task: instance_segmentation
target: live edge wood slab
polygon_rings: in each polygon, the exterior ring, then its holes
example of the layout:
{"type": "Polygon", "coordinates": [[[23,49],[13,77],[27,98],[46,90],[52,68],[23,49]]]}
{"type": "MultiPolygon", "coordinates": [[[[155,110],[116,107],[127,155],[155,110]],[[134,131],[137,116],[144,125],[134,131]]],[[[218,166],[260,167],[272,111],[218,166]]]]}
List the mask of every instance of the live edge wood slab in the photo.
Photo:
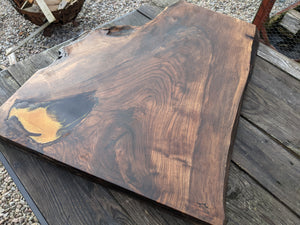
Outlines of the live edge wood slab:
{"type": "Polygon", "coordinates": [[[48,67],[39,71],[26,82],[0,109],[0,136],[34,152],[106,181],[211,224],[224,224],[224,192],[231,149],[234,141],[242,95],[245,88],[256,51],[256,28],[252,25],[184,2],[180,2],[169,7],[152,21],[141,27],[114,27],[104,30],[95,30],[86,37],[64,48],[63,57],[48,67]]]}

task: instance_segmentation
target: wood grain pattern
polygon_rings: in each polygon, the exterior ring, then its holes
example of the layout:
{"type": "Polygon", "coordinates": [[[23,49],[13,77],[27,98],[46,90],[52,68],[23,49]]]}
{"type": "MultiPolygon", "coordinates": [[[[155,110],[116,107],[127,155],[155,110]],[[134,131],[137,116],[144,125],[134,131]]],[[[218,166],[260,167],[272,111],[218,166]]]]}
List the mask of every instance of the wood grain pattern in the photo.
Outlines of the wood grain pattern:
{"type": "MultiPolygon", "coordinates": [[[[172,211],[141,199],[134,195],[126,193],[122,190],[97,184],[87,179],[84,179],[69,171],[46,160],[27,153],[12,145],[9,145],[0,140],[0,150],[5,156],[12,166],[14,170],[34,200],[49,224],[83,225],[88,224],[111,224],[115,225],[124,224],[140,224],[151,225],[155,224],[178,225],[192,225],[190,224],[204,225],[201,222],[192,220],[188,217],[173,213],[172,211]]],[[[247,225],[276,224],[281,222],[283,224],[299,224],[299,218],[289,210],[271,194],[237,166],[231,163],[231,167],[229,174],[228,185],[226,199],[226,210],[227,224],[243,224],[247,225]]],[[[253,143],[255,149],[257,143],[253,143]]]]}
{"type": "Polygon", "coordinates": [[[74,174],[63,168],[34,155],[27,153],[12,145],[5,143],[1,139],[0,144],[0,150],[11,164],[11,165],[30,195],[36,203],[39,209],[45,218],[49,225],[56,224],[74,225],[97,224],[108,224],[117,225],[121,224],[136,225],[136,223],[110,194],[106,188],[100,185],[74,174]]]}
{"type": "Polygon", "coordinates": [[[0,94],[0,105],[2,105],[20,86],[10,74],[7,70],[4,70],[0,72],[0,87],[1,85],[0,94]]]}
{"type": "Polygon", "coordinates": [[[233,152],[232,160],[244,170],[258,181],[261,185],[284,203],[298,215],[300,215],[300,161],[293,155],[287,151],[280,145],[274,141],[267,135],[262,132],[254,126],[251,126],[244,118],[240,118],[239,126],[233,152]]]}
{"type": "Polygon", "coordinates": [[[249,225],[258,225],[265,224],[263,225],[276,224],[299,224],[300,220],[298,216],[293,213],[280,202],[276,200],[273,196],[262,187],[254,180],[249,177],[246,173],[239,169],[235,164],[231,164],[229,174],[228,186],[227,191],[226,210],[226,214],[228,217],[228,225],[234,225],[238,224],[249,225]]]}
{"type": "Polygon", "coordinates": [[[64,49],[67,55],[48,68],[40,71],[27,82],[1,108],[0,120],[5,122],[0,127],[1,135],[31,149],[81,170],[207,222],[215,224],[222,224],[224,220],[224,183],[226,175],[228,153],[232,144],[240,100],[248,78],[253,40],[255,35],[255,27],[246,23],[223,16],[204,9],[181,2],[169,8],[153,21],[143,27],[133,29],[129,27],[115,28],[105,31],[99,30],[64,49]],[[53,125],[49,127],[33,127],[31,120],[40,116],[39,120],[48,120],[53,125]],[[222,21],[222,26],[218,26],[218,21],[222,21]]]}
{"type": "Polygon", "coordinates": [[[41,69],[47,66],[57,59],[59,55],[58,48],[59,50],[59,46],[56,46],[43,52],[37,55],[34,55],[18,63],[18,65],[12,65],[8,68],[8,72],[15,75],[14,77],[19,84],[22,84],[27,80],[36,72],[40,69],[41,69]]]}
{"type": "Polygon", "coordinates": [[[245,97],[243,103],[243,107],[241,113],[244,116],[250,121],[254,123],[284,145],[288,147],[295,155],[300,156],[300,107],[300,82],[293,77],[288,75],[274,66],[259,57],[256,61],[255,67],[253,72],[254,76],[251,77],[251,81],[245,93],[245,97]]]}
{"type": "Polygon", "coordinates": [[[260,43],[257,54],[264,59],[269,62],[276,66],[282,70],[286,72],[290,75],[299,80],[300,80],[300,64],[293,60],[280,53],[277,51],[262,43],[260,43]]]}

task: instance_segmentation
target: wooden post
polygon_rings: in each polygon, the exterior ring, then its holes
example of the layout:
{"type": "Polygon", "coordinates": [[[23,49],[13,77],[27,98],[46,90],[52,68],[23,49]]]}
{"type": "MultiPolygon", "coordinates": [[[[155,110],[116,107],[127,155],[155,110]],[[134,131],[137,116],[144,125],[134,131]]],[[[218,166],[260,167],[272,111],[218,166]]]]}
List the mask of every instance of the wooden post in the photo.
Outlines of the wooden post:
{"type": "Polygon", "coordinates": [[[253,25],[254,24],[257,26],[258,30],[261,30],[261,28],[266,21],[269,17],[269,15],[275,2],[275,0],[263,0],[255,17],[253,21],[253,25]]]}
{"type": "Polygon", "coordinates": [[[266,30],[264,26],[264,24],[269,17],[269,15],[276,0],[263,0],[255,17],[253,21],[253,24],[255,24],[260,32],[265,44],[270,45],[269,42],[268,36],[266,30]]]}

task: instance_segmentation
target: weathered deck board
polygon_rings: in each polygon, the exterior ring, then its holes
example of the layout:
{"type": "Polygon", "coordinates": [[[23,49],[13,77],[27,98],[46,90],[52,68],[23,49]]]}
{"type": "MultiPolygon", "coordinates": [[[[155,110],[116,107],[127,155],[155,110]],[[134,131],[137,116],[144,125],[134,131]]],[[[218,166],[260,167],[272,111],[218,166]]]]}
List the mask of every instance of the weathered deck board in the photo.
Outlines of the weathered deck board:
{"type": "Polygon", "coordinates": [[[57,59],[59,55],[58,51],[57,51],[59,47],[55,47],[41,53],[37,55],[34,55],[9,67],[8,70],[11,74],[14,74],[14,77],[19,84],[22,84],[36,72],[36,71],[45,67],[52,63],[55,59],[57,59]]]}
{"type": "Polygon", "coordinates": [[[254,68],[253,75],[245,93],[241,114],[261,128],[274,138],[276,139],[300,156],[300,96],[300,82],[264,60],[258,57],[254,68]]]}
{"type": "Polygon", "coordinates": [[[228,223],[233,225],[238,224],[246,225],[261,224],[300,224],[300,219],[269,193],[245,173],[238,168],[235,164],[231,164],[229,179],[227,190],[226,214],[228,219],[228,223]]]}
{"type": "Polygon", "coordinates": [[[12,179],[15,184],[22,195],[26,200],[27,203],[38,220],[41,225],[48,225],[48,224],[38,208],[37,207],[35,203],[32,199],[29,194],[26,190],[24,186],[20,180],[17,176],[12,168],[9,163],[4,156],[0,150],[0,163],[4,166],[7,171],[7,172],[12,179]]]}
{"type": "Polygon", "coordinates": [[[259,46],[258,51],[258,56],[259,56],[286,72],[297,79],[300,80],[300,64],[290,59],[284,55],[273,49],[261,43],[259,46]]]}
{"type": "Polygon", "coordinates": [[[240,122],[234,147],[232,160],[260,183],[264,187],[298,214],[300,216],[300,161],[293,155],[288,152],[280,145],[273,141],[270,137],[259,130],[244,119],[240,117],[240,122]]]}
{"type": "Polygon", "coordinates": [[[184,215],[177,212],[177,213],[170,210],[166,210],[160,206],[156,206],[155,204],[151,204],[147,201],[140,200],[137,196],[133,196],[126,193],[113,190],[109,190],[115,198],[123,208],[127,209],[128,214],[133,218],[136,224],[155,225],[167,224],[174,225],[185,225],[189,224],[199,225],[203,225],[207,224],[200,221],[193,220],[188,218],[184,215]],[[145,220],[145,213],[151,217],[151,220],[145,220]]]}
{"type": "Polygon", "coordinates": [[[1,105],[17,90],[20,86],[11,75],[7,70],[4,70],[0,72],[0,105],[1,105]]]}
{"type": "Polygon", "coordinates": [[[123,25],[139,26],[143,25],[148,22],[149,22],[150,19],[144,16],[137,11],[136,10],[134,11],[129,13],[124,16],[121,17],[111,21],[105,24],[100,26],[101,27],[107,27],[123,25]]]}
{"type": "Polygon", "coordinates": [[[139,9],[138,7],[137,11],[146,17],[152,20],[153,19],[160,13],[163,9],[156,6],[151,5],[147,4],[142,5],[139,9]]]}
{"type": "MultiPolygon", "coordinates": [[[[145,224],[156,224],[160,221],[166,221],[166,224],[189,224],[191,221],[176,215],[175,216],[168,210],[157,208],[157,206],[131,196],[126,193],[114,190],[111,192],[116,192],[122,197],[123,201],[127,201],[134,207],[135,204],[139,206],[138,214],[135,212],[139,218],[132,219],[125,211],[121,211],[119,216],[113,213],[119,210],[110,211],[108,214],[101,214],[97,204],[101,203],[97,197],[102,195],[102,189],[110,190],[74,175],[62,168],[54,166],[50,163],[39,159],[31,155],[15,150],[10,151],[8,147],[3,150],[10,163],[14,168],[17,174],[21,179],[22,183],[26,183],[27,180],[31,181],[24,187],[32,193],[40,192],[40,197],[35,196],[34,200],[38,203],[42,212],[50,222],[55,221],[60,221],[60,223],[68,221],[74,224],[85,224],[86,219],[77,218],[76,213],[78,212],[68,202],[71,197],[74,201],[82,204],[80,216],[88,215],[90,224],[94,224],[99,222],[102,217],[104,222],[106,217],[113,218],[110,224],[136,224],[136,221],[144,221],[145,224]],[[47,171],[49,180],[59,180],[58,185],[43,186],[49,181],[42,175],[47,171]],[[56,216],[55,206],[61,208],[64,213],[60,214],[59,218],[51,218],[56,216]],[[59,199],[67,199],[64,205],[59,199]],[[72,194],[79,190],[83,194],[72,194]],[[53,200],[52,193],[58,193],[53,200]],[[75,215],[74,221],[68,219],[75,215]],[[91,189],[95,194],[88,194],[91,189]],[[163,213],[154,213],[157,211],[163,211],[163,213]],[[49,205],[54,206],[49,209],[49,205]],[[41,200],[42,196],[45,200],[41,200]]],[[[260,222],[264,218],[266,224],[278,224],[277,218],[291,218],[292,221],[284,220],[282,224],[299,224],[299,219],[297,220],[290,212],[246,174],[239,170],[237,166],[233,168],[240,173],[232,173],[232,169],[230,170],[227,196],[226,213],[229,220],[229,224],[263,224],[260,222]],[[264,204],[268,205],[266,209],[262,208],[261,213],[256,210],[264,204]],[[241,195],[240,189],[244,189],[248,190],[241,195]],[[239,180],[240,175],[246,179],[239,180]],[[284,211],[277,212],[276,208],[284,211]],[[271,213],[267,212],[271,206],[271,213]]],[[[271,144],[276,149],[280,149],[272,139],[257,137],[256,129],[246,125],[246,128],[238,128],[251,137],[261,140],[269,140],[271,144]]],[[[240,159],[236,161],[236,154],[233,159],[249,173],[254,173],[251,171],[247,171],[247,165],[252,166],[252,159],[246,160],[245,155],[241,155],[240,159]],[[238,162],[244,160],[243,164],[238,162]]],[[[251,148],[259,151],[260,146],[266,146],[261,143],[254,142],[251,148]]],[[[267,150],[262,152],[266,157],[270,157],[267,150]]],[[[270,178],[275,176],[276,171],[271,171],[270,178]]],[[[14,93],[14,89],[7,88],[14,93]]],[[[243,122],[241,122],[239,127],[243,126],[243,122]]],[[[129,212],[132,216],[135,213],[129,212]]],[[[237,139],[239,141],[239,133],[237,139]]],[[[126,207],[125,203],[122,204],[126,207]]],[[[252,174],[251,176],[257,176],[252,174]]]]}

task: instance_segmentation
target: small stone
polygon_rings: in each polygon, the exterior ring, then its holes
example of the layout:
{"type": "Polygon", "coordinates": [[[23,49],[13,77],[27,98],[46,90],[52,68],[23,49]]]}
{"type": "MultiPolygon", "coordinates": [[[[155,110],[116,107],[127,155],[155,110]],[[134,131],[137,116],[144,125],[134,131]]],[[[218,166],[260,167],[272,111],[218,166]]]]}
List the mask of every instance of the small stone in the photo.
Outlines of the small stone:
{"type": "Polygon", "coordinates": [[[19,218],[19,223],[22,223],[20,224],[24,223],[24,220],[26,220],[22,217],[19,218]]]}
{"type": "Polygon", "coordinates": [[[11,207],[15,205],[15,202],[9,202],[9,204],[11,207]]]}
{"type": "Polygon", "coordinates": [[[21,199],[19,202],[21,205],[25,205],[26,204],[24,200],[21,199]]]}
{"type": "Polygon", "coordinates": [[[19,219],[17,218],[15,218],[10,221],[13,223],[18,223],[19,221],[19,219]]]}

